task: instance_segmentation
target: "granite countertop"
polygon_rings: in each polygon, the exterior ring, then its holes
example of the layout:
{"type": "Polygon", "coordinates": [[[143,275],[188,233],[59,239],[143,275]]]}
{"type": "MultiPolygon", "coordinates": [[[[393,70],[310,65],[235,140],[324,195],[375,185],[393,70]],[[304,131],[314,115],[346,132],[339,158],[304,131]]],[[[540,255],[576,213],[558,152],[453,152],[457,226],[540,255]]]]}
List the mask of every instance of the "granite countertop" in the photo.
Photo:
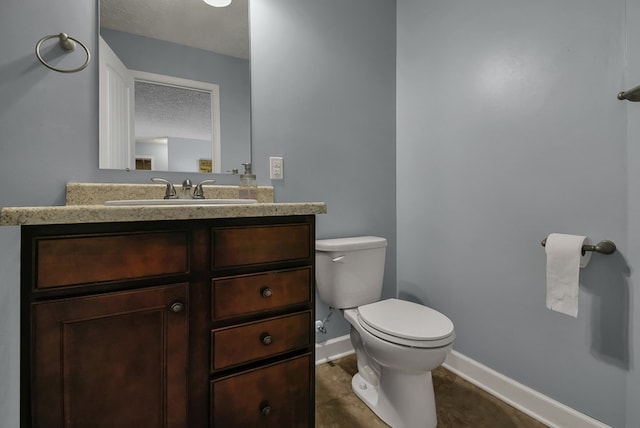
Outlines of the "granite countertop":
{"type": "MultiPolygon", "coordinates": [[[[17,207],[7,207],[0,209],[0,226],[92,223],[143,221],[203,219],[245,217],[257,217],[322,214],[327,212],[326,202],[307,202],[273,203],[273,188],[266,186],[259,188],[257,198],[259,203],[249,204],[179,205],[109,206],[103,205],[104,201],[118,199],[143,199],[134,190],[138,189],[137,185],[100,184],[92,183],[68,183],[67,188],[67,206],[17,207]],[[123,189],[127,191],[123,194],[123,189]]],[[[233,198],[233,191],[237,192],[237,186],[212,186],[209,191],[219,198],[233,198]]],[[[152,185],[161,192],[164,186],[152,185]]]]}
{"type": "Polygon", "coordinates": [[[297,203],[273,203],[202,205],[146,206],[121,206],[87,205],[35,207],[8,207],[0,209],[0,226],[15,225],[72,224],[85,223],[140,221],[205,219],[220,218],[279,216],[321,214],[326,213],[326,204],[322,202],[301,202],[297,203]]]}

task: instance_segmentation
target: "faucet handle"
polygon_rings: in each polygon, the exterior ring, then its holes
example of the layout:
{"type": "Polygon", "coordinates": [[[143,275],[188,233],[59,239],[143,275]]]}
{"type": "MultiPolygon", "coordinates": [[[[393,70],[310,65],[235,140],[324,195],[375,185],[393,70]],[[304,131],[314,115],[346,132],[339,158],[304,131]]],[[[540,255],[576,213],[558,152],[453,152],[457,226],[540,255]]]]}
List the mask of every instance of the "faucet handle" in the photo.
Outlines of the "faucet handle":
{"type": "Polygon", "coordinates": [[[205,198],[204,193],[203,184],[210,183],[214,184],[217,181],[213,179],[205,179],[198,183],[195,187],[193,194],[193,198],[196,199],[203,199],[205,198]]]}
{"type": "Polygon", "coordinates": [[[177,194],[176,190],[174,186],[170,181],[163,178],[155,177],[154,177],[150,180],[154,182],[166,184],[166,189],[164,199],[173,199],[177,198],[177,194]]]}

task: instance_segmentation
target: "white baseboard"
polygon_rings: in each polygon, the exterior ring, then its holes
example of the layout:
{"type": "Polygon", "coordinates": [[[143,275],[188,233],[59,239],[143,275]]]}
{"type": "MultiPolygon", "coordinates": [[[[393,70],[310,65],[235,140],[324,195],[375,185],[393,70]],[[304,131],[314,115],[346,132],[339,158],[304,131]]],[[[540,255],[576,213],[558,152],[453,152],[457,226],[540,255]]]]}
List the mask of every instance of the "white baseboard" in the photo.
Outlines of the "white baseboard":
{"type": "MultiPolygon", "coordinates": [[[[503,375],[488,367],[454,350],[449,355],[443,366],[447,369],[492,395],[551,428],[612,428],[607,425],[575,410],[503,375]]],[[[354,353],[348,334],[316,344],[316,365],[321,364],[350,355],[354,353]]]]}
{"type": "Polygon", "coordinates": [[[608,425],[581,413],[514,380],[505,376],[486,366],[454,350],[448,356],[443,366],[447,369],[499,399],[548,426],[552,428],[610,428],[608,425]]]}
{"type": "Polygon", "coordinates": [[[318,343],[316,343],[316,365],[326,363],[355,353],[351,343],[349,334],[318,343]]]}

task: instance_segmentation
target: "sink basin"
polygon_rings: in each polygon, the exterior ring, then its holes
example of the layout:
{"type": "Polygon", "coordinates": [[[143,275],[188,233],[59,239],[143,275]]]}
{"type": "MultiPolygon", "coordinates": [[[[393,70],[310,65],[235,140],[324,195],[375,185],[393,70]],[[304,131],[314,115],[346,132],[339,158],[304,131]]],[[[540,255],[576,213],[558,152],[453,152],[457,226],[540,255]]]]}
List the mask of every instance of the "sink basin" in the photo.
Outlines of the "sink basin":
{"type": "Polygon", "coordinates": [[[149,206],[186,205],[209,205],[232,204],[254,204],[258,201],[254,199],[151,199],[147,200],[141,199],[143,200],[116,200],[106,201],[103,205],[112,206],[149,206]]]}

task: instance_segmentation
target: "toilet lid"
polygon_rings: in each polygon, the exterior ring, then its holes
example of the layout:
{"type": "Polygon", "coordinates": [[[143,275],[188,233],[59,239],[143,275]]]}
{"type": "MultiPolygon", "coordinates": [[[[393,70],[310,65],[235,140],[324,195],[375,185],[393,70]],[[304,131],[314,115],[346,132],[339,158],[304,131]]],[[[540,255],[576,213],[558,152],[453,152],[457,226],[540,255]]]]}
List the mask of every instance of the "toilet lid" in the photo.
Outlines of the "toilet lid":
{"type": "Polygon", "coordinates": [[[376,334],[372,329],[383,333],[387,336],[416,341],[436,341],[440,342],[453,334],[454,328],[453,324],[449,318],[437,311],[422,305],[397,299],[388,299],[381,301],[361,306],[357,309],[364,327],[368,326],[367,330],[372,334],[376,334]]]}

